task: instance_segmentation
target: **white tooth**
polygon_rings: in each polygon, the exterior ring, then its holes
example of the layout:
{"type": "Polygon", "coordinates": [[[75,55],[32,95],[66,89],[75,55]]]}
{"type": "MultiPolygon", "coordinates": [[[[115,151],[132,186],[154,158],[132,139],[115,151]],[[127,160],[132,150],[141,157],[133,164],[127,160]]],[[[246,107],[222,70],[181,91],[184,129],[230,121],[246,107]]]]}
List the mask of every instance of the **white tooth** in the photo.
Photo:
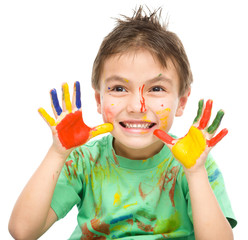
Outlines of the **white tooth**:
{"type": "Polygon", "coordinates": [[[126,126],[127,124],[127,128],[130,128],[130,124],[127,123],[126,126]]]}

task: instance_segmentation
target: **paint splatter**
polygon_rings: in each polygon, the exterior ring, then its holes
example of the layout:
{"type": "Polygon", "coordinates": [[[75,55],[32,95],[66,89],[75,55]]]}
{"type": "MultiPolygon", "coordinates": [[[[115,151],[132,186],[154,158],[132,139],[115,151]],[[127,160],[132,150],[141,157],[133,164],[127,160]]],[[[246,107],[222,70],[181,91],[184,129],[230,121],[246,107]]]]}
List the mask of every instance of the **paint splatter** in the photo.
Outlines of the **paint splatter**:
{"type": "Polygon", "coordinates": [[[123,209],[124,208],[127,208],[131,206],[137,205],[137,200],[135,203],[124,205],[123,209]]]}
{"type": "Polygon", "coordinates": [[[99,240],[106,240],[106,237],[104,236],[100,236],[94,233],[89,230],[87,225],[88,224],[84,223],[81,228],[82,230],[83,237],[82,235],[81,240],[88,240],[92,239],[91,240],[95,239],[96,240],[96,239],[99,240]]]}
{"type": "Polygon", "coordinates": [[[153,228],[150,224],[146,224],[142,222],[137,219],[135,220],[137,221],[135,221],[137,225],[138,228],[145,232],[153,232],[153,228]]]}
{"type": "Polygon", "coordinates": [[[208,176],[209,182],[212,182],[216,180],[221,173],[220,172],[217,168],[212,175],[208,176]]]}
{"type": "Polygon", "coordinates": [[[122,221],[133,218],[133,214],[128,214],[130,215],[126,215],[115,218],[110,221],[110,224],[114,224],[119,222],[122,221]]]}
{"type": "Polygon", "coordinates": [[[101,222],[99,219],[95,218],[91,220],[91,224],[93,229],[98,232],[103,233],[107,235],[111,234],[110,233],[110,225],[104,222],[101,222]]]}
{"type": "Polygon", "coordinates": [[[141,182],[139,185],[139,192],[142,199],[145,200],[147,196],[153,192],[155,188],[155,187],[149,185],[141,182]],[[147,189],[147,187],[151,189],[150,190],[145,192],[144,191],[145,186],[147,189]]]}
{"type": "Polygon", "coordinates": [[[120,205],[121,201],[121,193],[117,193],[119,192],[115,193],[114,197],[114,201],[113,205],[120,205]]]}
{"type": "Polygon", "coordinates": [[[165,129],[167,128],[168,120],[169,115],[171,110],[170,108],[167,108],[156,112],[156,114],[157,114],[159,118],[161,123],[160,125],[160,129],[165,129]]]}
{"type": "Polygon", "coordinates": [[[143,113],[144,112],[146,112],[145,100],[143,94],[144,86],[146,85],[141,86],[143,87],[139,87],[140,97],[141,95],[140,104],[141,102],[141,107],[140,111],[143,113]]]}
{"type": "Polygon", "coordinates": [[[179,214],[177,211],[171,215],[168,219],[162,219],[157,221],[154,228],[154,234],[165,233],[170,233],[174,232],[179,228],[181,224],[179,214]]]}

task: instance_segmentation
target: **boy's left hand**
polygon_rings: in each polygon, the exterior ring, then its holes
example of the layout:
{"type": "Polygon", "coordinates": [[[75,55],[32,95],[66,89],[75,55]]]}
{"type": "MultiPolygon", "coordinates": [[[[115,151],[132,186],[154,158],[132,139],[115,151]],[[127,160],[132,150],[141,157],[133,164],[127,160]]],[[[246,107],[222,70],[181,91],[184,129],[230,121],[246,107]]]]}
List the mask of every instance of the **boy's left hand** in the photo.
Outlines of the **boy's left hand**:
{"type": "Polygon", "coordinates": [[[205,162],[208,154],[213,147],[228,133],[228,129],[224,129],[214,137],[214,135],[218,128],[224,115],[224,111],[219,110],[212,124],[208,128],[208,123],[210,119],[213,100],[208,100],[203,112],[204,101],[200,99],[197,115],[192,126],[186,136],[182,138],[178,139],[173,138],[165,132],[159,129],[154,130],[154,135],[161,139],[169,148],[172,152],[175,157],[183,166],[186,171],[196,171],[205,167],[205,162]]]}

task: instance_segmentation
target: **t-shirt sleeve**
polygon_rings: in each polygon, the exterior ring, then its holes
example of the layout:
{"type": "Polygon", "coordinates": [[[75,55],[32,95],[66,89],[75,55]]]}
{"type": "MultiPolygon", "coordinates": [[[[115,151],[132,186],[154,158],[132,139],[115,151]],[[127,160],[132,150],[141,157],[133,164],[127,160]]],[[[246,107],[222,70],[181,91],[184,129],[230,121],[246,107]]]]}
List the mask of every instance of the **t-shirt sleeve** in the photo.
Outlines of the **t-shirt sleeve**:
{"type": "Polygon", "coordinates": [[[82,152],[77,149],[75,149],[69,156],[66,161],[63,167],[56,185],[51,204],[51,207],[55,212],[58,218],[58,220],[66,216],[67,213],[72,209],[75,204],[80,204],[81,200],[82,193],[84,181],[83,175],[82,152]]]}
{"type": "MultiPolygon", "coordinates": [[[[237,224],[237,222],[233,212],[229,198],[224,184],[224,180],[220,170],[219,169],[216,163],[211,155],[209,155],[205,165],[206,169],[208,173],[208,178],[212,189],[220,206],[225,217],[226,217],[230,224],[233,229],[237,224]]],[[[188,214],[192,222],[192,210],[191,203],[189,195],[189,191],[186,196],[186,198],[188,201],[188,214]]]]}

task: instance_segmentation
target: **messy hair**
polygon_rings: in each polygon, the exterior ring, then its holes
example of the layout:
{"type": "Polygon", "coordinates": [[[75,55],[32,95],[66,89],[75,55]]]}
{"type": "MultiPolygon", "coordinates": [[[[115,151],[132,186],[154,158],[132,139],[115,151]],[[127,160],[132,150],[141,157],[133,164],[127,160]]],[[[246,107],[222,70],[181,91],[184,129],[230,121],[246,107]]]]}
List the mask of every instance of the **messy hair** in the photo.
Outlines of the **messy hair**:
{"type": "Polygon", "coordinates": [[[100,79],[103,69],[104,62],[113,55],[125,53],[132,50],[144,49],[149,51],[153,55],[154,55],[161,65],[161,66],[166,68],[168,59],[172,61],[177,71],[180,81],[179,95],[181,96],[189,89],[193,79],[189,61],[182,43],[176,34],[167,30],[168,25],[165,22],[161,23],[161,8],[158,9],[152,12],[149,9],[147,14],[141,5],[134,13],[132,17],[128,17],[122,15],[123,19],[117,19],[117,24],[113,30],[104,38],[94,62],[92,73],[92,85],[94,89],[99,90],[100,86],[100,79]]]}

